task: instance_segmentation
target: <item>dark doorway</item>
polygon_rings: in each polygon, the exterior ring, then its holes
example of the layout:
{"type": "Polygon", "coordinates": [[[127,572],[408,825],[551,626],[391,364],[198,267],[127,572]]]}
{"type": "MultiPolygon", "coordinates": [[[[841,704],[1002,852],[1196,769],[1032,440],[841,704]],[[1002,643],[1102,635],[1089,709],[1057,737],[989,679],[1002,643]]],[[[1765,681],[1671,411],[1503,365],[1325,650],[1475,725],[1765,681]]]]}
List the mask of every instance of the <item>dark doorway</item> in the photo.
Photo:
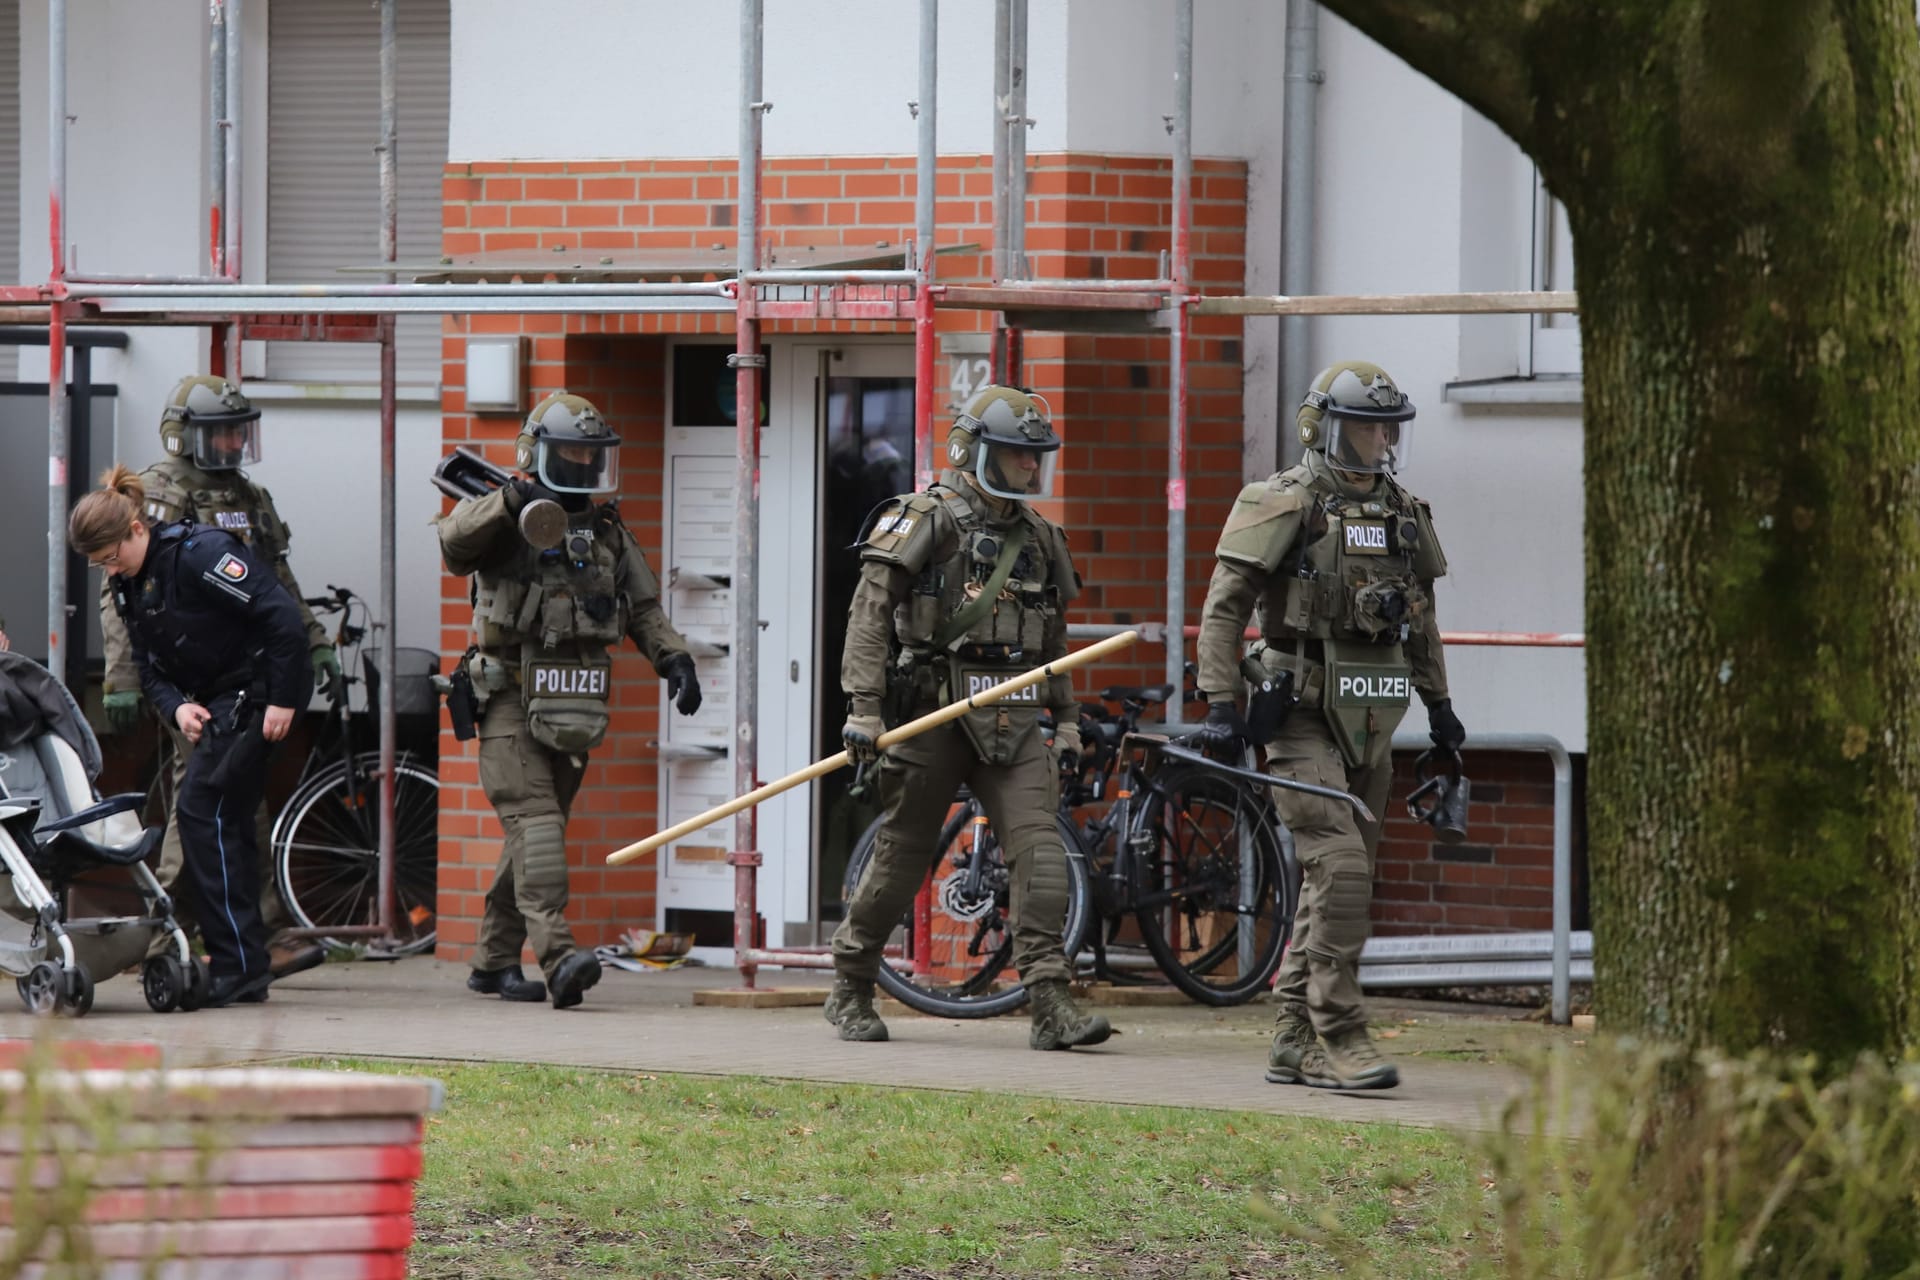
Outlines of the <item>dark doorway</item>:
{"type": "MultiPolygon", "coordinates": [[[[815,723],[818,728],[817,757],[841,751],[840,731],[848,708],[840,681],[846,622],[861,566],[854,547],[867,516],[880,502],[913,489],[915,381],[910,377],[826,376],[818,403],[823,426],[819,541],[822,557],[815,723]]],[[[842,879],[853,845],[878,812],[872,797],[860,802],[848,794],[853,773],[844,769],[822,779],[814,811],[819,919],[834,921],[843,916],[842,879]]]]}

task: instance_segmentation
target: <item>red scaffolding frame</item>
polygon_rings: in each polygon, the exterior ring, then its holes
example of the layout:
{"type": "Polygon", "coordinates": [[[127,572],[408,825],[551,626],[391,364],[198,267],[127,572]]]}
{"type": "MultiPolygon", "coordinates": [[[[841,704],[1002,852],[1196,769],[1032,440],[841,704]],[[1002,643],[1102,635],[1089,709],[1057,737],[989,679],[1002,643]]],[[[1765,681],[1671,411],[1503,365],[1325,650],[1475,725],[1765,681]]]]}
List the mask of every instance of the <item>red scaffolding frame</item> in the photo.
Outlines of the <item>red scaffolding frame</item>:
{"type": "MultiPolygon", "coordinates": [[[[1113,320],[1169,336],[1167,623],[1141,629],[1165,644],[1167,680],[1181,683],[1188,627],[1185,622],[1186,471],[1189,416],[1187,349],[1192,316],[1571,312],[1578,306],[1569,292],[1295,297],[1200,296],[1192,279],[1192,154],[1193,2],[1174,0],[1171,253],[1156,279],[1030,279],[1025,268],[1026,0],[996,0],[993,279],[987,286],[935,282],[935,223],[938,0],[920,0],[915,239],[903,269],[769,269],[762,218],[763,0],[740,0],[739,207],[735,270],[732,278],[691,282],[398,283],[396,0],[381,0],[381,284],[249,285],[240,283],[240,36],[244,0],[209,0],[210,69],[207,276],[123,277],[69,274],[64,226],[67,0],[49,0],[49,278],[44,284],[0,287],[0,319],[49,327],[49,666],[64,669],[67,554],[63,539],[69,448],[64,390],[65,327],[72,324],[207,326],[212,368],[238,375],[242,340],[375,342],[380,346],[382,610],[394,617],[394,316],[404,314],[733,312],[737,405],[758,405],[765,361],[758,348],[762,321],[874,321],[910,326],[915,346],[915,471],[922,486],[933,477],[936,313],[939,308],[991,312],[994,378],[1018,380],[1023,330],[1111,332],[1113,320]]],[[[734,777],[741,795],[757,786],[759,419],[745,411],[736,415],[736,552],[733,585],[734,777]]],[[[750,808],[735,818],[735,962],[747,987],[761,964],[827,967],[823,950],[756,947],[757,824],[750,808]]],[[[388,699],[380,723],[380,893],[375,918],[359,929],[328,928],[327,934],[386,935],[392,924],[394,711],[388,699]]],[[[1449,632],[1448,642],[1578,646],[1581,637],[1449,632]]],[[[380,676],[391,686],[396,636],[389,625],[378,650],[380,676]]]]}

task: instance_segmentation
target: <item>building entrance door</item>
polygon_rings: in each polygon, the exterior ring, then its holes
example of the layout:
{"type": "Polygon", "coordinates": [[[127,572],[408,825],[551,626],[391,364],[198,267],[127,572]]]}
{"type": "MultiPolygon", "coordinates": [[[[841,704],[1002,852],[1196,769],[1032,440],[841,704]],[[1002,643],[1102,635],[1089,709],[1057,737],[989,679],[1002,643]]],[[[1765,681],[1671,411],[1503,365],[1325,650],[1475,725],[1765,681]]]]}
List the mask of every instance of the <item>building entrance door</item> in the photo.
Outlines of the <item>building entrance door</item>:
{"type": "MultiPolygon", "coordinates": [[[[904,344],[842,343],[799,346],[791,363],[793,377],[811,382],[806,391],[812,404],[816,446],[813,525],[805,541],[818,548],[813,635],[809,759],[841,751],[840,731],[848,709],[840,678],[847,622],[860,562],[855,546],[866,518],[880,502],[913,489],[914,384],[912,348],[904,344]]],[[[848,794],[853,774],[843,769],[815,783],[810,814],[811,875],[804,907],[810,918],[827,928],[843,914],[842,879],[852,846],[876,812],[872,799],[857,801],[848,794]]]]}

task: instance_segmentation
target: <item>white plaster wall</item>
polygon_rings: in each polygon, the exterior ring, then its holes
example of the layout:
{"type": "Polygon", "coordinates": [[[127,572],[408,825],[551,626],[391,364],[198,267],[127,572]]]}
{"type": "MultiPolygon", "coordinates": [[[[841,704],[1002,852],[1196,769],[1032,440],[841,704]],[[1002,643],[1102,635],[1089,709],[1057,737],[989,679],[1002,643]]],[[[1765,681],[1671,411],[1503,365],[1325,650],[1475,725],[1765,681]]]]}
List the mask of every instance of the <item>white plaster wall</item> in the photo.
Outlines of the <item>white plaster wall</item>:
{"type": "MultiPolygon", "coordinates": [[[[1433,505],[1451,570],[1439,591],[1440,618],[1448,631],[1583,631],[1582,442],[1579,412],[1571,407],[1503,409],[1445,403],[1442,388],[1461,373],[1461,321],[1454,317],[1327,317],[1316,322],[1313,343],[1317,363],[1370,358],[1387,368],[1420,407],[1404,482],[1433,505]]],[[[1469,226],[1461,213],[1484,205],[1487,193],[1462,186],[1466,107],[1336,17],[1322,13],[1321,49],[1326,78],[1320,101],[1317,289],[1326,293],[1447,292],[1489,285],[1463,279],[1463,244],[1489,250],[1479,214],[1469,226]]],[[[1448,654],[1456,707],[1469,731],[1547,732],[1576,752],[1586,748],[1583,652],[1455,647],[1448,654]]],[[[1516,240],[1510,250],[1523,263],[1531,247],[1516,240]]]]}
{"type": "MultiPolygon", "coordinates": [[[[96,0],[68,6],[68,235],[78,271],[102,274],[195,274],[205,271],[204,151],[207,46],[205,7],[199,0],[96,0]]],[[[318,595],[328,581],[350,586],[377,601],[379,577],[378,416],[374,402],[333,391],[319,407],[301,390],[247,386],[264,413],[264,460],[250,473],[269,488],[295,532],[293,564],[305,590],[318,595]]],[[[439,413],[433,402],[403,409],[397,423],[398,643],[436,648],[439,634],[437,545],[425,525],[440,505],[427,479],[438,456],[439,413]]],[[[179,376],[206,369],[205,329],[132,327],[127,350],[97,352],[92,376],[118,385],[117,458],[138,470],[162,456],[157,431],[160,406],[179,376]]],[[[47,209],[47,0],[23,0],[21,16],[22,202],[20,279],[45,280],[50,260],[47,209]]],[[[266,92],[267,0],[249,0],[245,9],[245,184],[249,211],[241,262],[247,280],[264,280],[266,92]]],[[[45,348],[22,348],[20,380],[46,379],[45,348]]]]}
{"type": "MultiPolygon", "coordinates": [[[[460,0],[453,6],[452,159],[732,155],[737,143],[737,16],[734,5],[595,0],[540,7],[504,0],[460,0]]],[[[1567,409],[1499,409],[1445,404],[1442,388],[1464,370],[1461,321],[1432,317],[1322,319],[1313,332],[1319,361],[1370,355],[1388,366],[1422,407],[1406,482],[1434,502],[1453,570],[1441,593],[1442,620],[1450,630],[1581,630],[1580,418],[1567,409]]],[[[1504,170],[1459,104],[1331,15],[1322,15],[1317,281],[1322,292],[1406,292],[1488,287],[1475,266],[1511,232],[1489,227],[1487,209],[1509,207],[1461,177],[1504,170]]],[[[204,11],[198,0],[98,0],[69,7],[69,231],[81,270],[117,273],[195,272],[203,267],[204,11]]],[[[916,134],[904,102],[916,95],[916,8],[896,0],[777,0],[767,6],[768,153],[912,153],[916,134]]],[[[1169,154],[1161,115],[1170,110],[1171,0],[1031,0],[1029,149],[1169,154]]],[[[377,425],[371,404],[262,388],[268,456],[258,471],[297,530],[295,568],[316,591],[331,580],[371,591],[377,579],[377,425]]],[[[1250,165],[1249,290],[1276,291],[1284,5],[1248,0],[1213,0],[1196,8],[1195,145],[1197,154],[1244,156],[1250,165]]],[[[1455,650],[1451,659],[1459,711],[1470,728],[1553,732],[1575,750],[1585,747],[1583,675],[1578,651],[1455,650]]],[[[424,406],[402,413],[400,475],[401,643],[435,644],[437,563],[426,531],[437,414],[424,406]]],[[[944,0],[941,6],[941,151],[990,151],[992,0],[944,0]]],[[[101,353],[94,376],[121,386],[120,453],[136,467],[158,456],[154,422],[163,394],[184,370],[202,367],[200,331],[137,329],[127,353],[101,353]]],[[[42,279],[46,270],[46,1],[22,4],[22,279],[42,279]]],[[[249,206],[264,207],[265,0],[248,0],[249,206]]],[[[1295,397],[1271,384],[1277,323],[1254,319],[1246,327],[1249,433],[1263,433],[1295,397]]],[[[258,280],[265,227],[251,220],[246,275],[258,280]]],[[[44,352],[23,350],[21,378],[44,377],[44,352]]],[[[1207,513],[1193,512],[1194,537],[1206,537],[1207,513]]],[[[1468,334],[1467,357],[1489,340],[1468,334]]]]}
{"type": "MultiPolygon", "coordinates": [[[[530,5],[521,0],[460,0],[453,6],[450,159],[471,160],[729,156],[738,150],[739,25],[737,5],[666,0],[572,0],[564,5],[530,5]]],[[[918,96],[918,6],[901,0],[775,0],[765,6],[763,90],[775,107],[765,119],[764,148],[767,155],[913,154],[917,127],[905,104],[918,96]]],[[[938,146],[943,153],[979,153],[991,151],[993,0],[944,0],[940,6],[938,146]]],[[[1029,8],[1029,115],[1041,121],[1029,136],[1029,150],[1058,150],[1066,137],[1067,0],[1031,0],[1029,8]]]]}

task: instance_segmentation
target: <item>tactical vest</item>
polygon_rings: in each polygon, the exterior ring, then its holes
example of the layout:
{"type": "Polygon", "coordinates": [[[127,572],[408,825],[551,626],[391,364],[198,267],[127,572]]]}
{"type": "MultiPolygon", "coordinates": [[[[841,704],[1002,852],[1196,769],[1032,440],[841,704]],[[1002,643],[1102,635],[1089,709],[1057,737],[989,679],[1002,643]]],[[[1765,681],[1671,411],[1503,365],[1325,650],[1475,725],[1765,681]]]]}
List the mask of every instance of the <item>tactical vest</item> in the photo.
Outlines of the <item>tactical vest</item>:
{"type": "Polygon", "coordinates": [[[1356,498],[1334,490],[1302,465],[1283,474],[1275,483],[1303,487],[1310,498],[1300,534],[1266,583],[1259,614],[1264,646],[1257,656],[1268,672],[1290,671],[1302,706],[1321,708],[1350,767],[1378,765],[1387,757],[1393,731],[1404,715],[1413,692],[1412,666],[1403,644],[1420,613],[1431,605],[1424,583],[1446,571],[1425,510],[1388,479],[1373,493],[1356,498]]]}
{"type": "Polygon", "coordinates": [[[477,687],[490,694],[517,685],[534,739],[555,750],[576,754],[592,749],[605,737],[611,688],[611,657],[608,652],[627,632],[632,603],[619,588],[618,569],[627,538],[615,508],[608,505],[570,514],[567,532],[558,547],[541,551],[514,536],[515,555],[473,574],[473,627],[478,651],[471,671],[477,687]]]}
{"type": "MultiPolygon", "coordinates": [[[[895,609],[894,626],[900,652],[917,675],[916,702],[948,703],[966,697],[1040,663],[1050,633],[1075,593],[1071,564],[1056,545],[1051,525],[1025,510],[1015,526],[991,527],[961,493],[937,483],[907,508],[937,501],[955,526],[957,537],[944,557],[937,543],[934,558],[914,577],[908,598],[895,609]],[[952,623],[982,596],[1012,539],[1019,542],[1004,582],[992,602],[957,633],[952,623]]],[[[1042,681],[1003,701],[967,713],[960,722],[982,761],[1007,764],[1038,723],[1046,690],[1042,681]]]]}
{"type": "Polygon", "coordinates": [[[183,459],[167,458],[153,465],[141,477],[147,493],[145,516],[157,525],[185,518],[235,534],[269,565],[286,558],[290,537],[266,493],[239,471],[213,473],[200,470],[183,459]]]}

